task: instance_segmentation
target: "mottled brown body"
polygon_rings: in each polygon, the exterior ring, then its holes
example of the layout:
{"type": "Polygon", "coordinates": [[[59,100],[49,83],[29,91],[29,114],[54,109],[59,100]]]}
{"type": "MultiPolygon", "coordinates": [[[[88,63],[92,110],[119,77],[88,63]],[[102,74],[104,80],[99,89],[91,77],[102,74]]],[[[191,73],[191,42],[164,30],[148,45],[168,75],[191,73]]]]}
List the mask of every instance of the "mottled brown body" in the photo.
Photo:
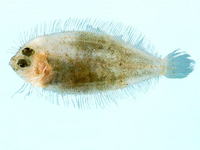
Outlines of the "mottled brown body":
{"type": "Polygon", "coordinates": [[[55,34],[40,37],[26,44],[24,47],[29,47],[35,51],[29,73],[23,73],[30,75],[26,75],[26,80],[35,82],[33,84],[54,90],[58,90],[62,92],[90,92],[101,91],[120,88],[124,87],[130,84],[133,84],[140,81],[164,74],[165,68],[164,62],[160,59],[146,52],[138,50],[127,44],[115,39],[111,36],[87,32],[67,32],[55,34]],[[37,80],[33,80],[33,78],[37,78],[37,73],[43,76],[37,80]]]}
{"type": "Polygon", "coordinates": [[[66,47],[69,47],[65,50],[62,48],[64,53],[56,53],[58,50],[55,49],[53,53],[49,52],[48,58],[48,62],[52,68],[53,74],[52,80],[48,83],[46,83],[47,88],[49,86],[58,88],[64,91],[76,92],[78,91],[82,92],[86,92],[104,90],[120,88],[127,86],[128,84],[136,82],[160,75],[163,70],[161,63],[161,60],[151,55],[132,48],[108,36],[104,35],[97,35],[93,33],[81,32],[71,34],[75,34],[74,37],[71,37],[66,34],[64,38],[59,39],[61,43],[65,43],[66,47]]]}

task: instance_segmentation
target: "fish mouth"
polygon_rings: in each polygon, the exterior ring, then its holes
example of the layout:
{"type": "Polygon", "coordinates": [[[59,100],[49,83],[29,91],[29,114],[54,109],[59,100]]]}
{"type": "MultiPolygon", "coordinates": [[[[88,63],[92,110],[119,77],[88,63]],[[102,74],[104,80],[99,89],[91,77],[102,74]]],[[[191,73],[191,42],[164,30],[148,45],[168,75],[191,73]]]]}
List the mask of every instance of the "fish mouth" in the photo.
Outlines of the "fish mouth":
{"type": "Polygon", "coordinates": [[[9,60],[9,64],[12,68],[13,65],[14,57],[15,56],[11,57],[10,62],[9,60]]]}
{"type": "Polygon", "coordinates": [[[17,70],[14,64],[15,60],[15,56],[11,57],[11,58],[9,62],[9,64],[14,71],[18,71],[17,70]]]}

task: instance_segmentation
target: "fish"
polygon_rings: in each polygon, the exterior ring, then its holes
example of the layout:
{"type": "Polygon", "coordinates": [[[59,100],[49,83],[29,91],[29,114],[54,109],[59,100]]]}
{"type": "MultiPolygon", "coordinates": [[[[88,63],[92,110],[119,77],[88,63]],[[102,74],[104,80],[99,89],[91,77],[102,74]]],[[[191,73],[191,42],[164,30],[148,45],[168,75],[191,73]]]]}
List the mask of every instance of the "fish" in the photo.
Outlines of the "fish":
{"type": "Polygon", "coordinates": [[[152,48],[143,35],[134,28],[130,26],[123,25],[120,23],[107,22],[76,19],[69,19],[63,23],[54,23],[50,31],[51,32],[41,32],[22,44],[16,54],[11,58],[9,63],[13,70],[23,79],[28,83],[35,87],[37,87],[63,95],[72,94],[79,95],[100,93],[103,94],[109,91],[113,91],[122,90],[153,79],[162,76],[164,76],[170,79],[179,79],[187,77],[192,72],[195,61],[191,59],[190,55],[180,49],[173,51],[164,57],[160,57],[152,52],[152,48]]]}

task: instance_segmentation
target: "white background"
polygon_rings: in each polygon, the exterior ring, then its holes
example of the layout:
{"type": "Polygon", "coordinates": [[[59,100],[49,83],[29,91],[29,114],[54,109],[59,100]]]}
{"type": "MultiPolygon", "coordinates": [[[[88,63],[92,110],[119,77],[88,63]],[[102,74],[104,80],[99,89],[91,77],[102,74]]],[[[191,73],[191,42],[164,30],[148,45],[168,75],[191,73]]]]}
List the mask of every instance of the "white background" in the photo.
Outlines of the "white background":
{"type": "Polygon", "coordinates": [[[75,0],[57,0],[53,1],[47,0],[0,0],[0,81],[1,85],[0,90],[0,149],[3,150],[134,150],[200,150],[200,108],[200,70],[199,66],[200,52],[200,4],[199,0],[117,0],[85,0],[81,1],[75,0]],[[196,63],[194,72],[184,79],[178,80],[171,80],[163,77],[156,86],[151,87],[148,92],[141,95],[133,100],[121,100],[117,106],[112,105],[104,109],[81,110],[55,105],[34,94],[24,99],[23,94],[19,94],[11,98],[12,94],[24,83],[12,70],[8,64],[10,57],[14,53],[10,53],[10,49],[18,51],[14,48],[19,42],[20,33],[34,27],[34,25],[39,24],[57,19],[66,19],[69,17],[99,18],[108,20],[112,20],[135,26],[138,28],[156,45],[157,53],[164,56],[176,48],[181,48],[189,53],[195,59],[196,63]]]}

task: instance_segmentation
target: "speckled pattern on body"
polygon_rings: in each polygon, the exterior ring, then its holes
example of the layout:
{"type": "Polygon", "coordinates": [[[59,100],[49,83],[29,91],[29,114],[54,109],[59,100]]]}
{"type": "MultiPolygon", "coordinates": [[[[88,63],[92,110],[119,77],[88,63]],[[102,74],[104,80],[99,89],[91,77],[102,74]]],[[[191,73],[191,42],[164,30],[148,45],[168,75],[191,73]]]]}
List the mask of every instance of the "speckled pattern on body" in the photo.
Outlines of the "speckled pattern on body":
{"type": "Polygon", "coordinates": [[[29,41],[22,46],[15,56],[11,58],[10,64],[17,73],[28,82],[36,86],[56,91],[57,90],[63,93],[88,93],[118,89],[159,76],[164,75],[170,78],[181,78],[187,76],[192,70],[192,65],[194,61],[190,59],[188,54],[175,51],[171,53],[163,59],[143,50],[133,46],[134,44],[121,40],[112,35],[102,32],[87,31],[83,30],[84,31],[68,31],[49,34],[37,37],[29,41]],[[184,62],[185,66],[178,65],[177,61],[184,62]]]}

